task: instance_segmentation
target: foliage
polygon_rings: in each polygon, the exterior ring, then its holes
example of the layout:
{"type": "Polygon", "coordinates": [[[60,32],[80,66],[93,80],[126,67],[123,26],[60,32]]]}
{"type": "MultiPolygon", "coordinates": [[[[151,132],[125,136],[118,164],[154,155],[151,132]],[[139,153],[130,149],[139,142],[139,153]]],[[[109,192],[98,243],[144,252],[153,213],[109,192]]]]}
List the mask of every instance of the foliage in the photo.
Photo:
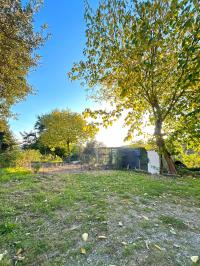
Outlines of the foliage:
{"type": "Polygon", "coordinates": [[[182,134],[182,139],[178,132],[177,138],[176,140],[175,136],[171,137],[172,138],[167,139],[167,146],[176,159],[181,160],[186,166],[190,168],[193,167],[200,167],[200,144],[197,137],[195,138],[194,134],[191,134],[194,136],[192,136],[186,133],[188,132],[189,133],[186,128],[186,132],[182,134]]]}
{"type": "Polygon", "coordinates": [[[81,79],[86,82],[89,87],[93,87],[97,98],[107,100],[114,109],[110,112],[99,110],[95,112],[87,110],[88,114],[96,118],[100,115],[104,125],[109,125],[126,110],[127,114],[125,123],[130,129],[126,139],[130,139],[135,130],[140,132],[145,121],[149,120],[147,124],[154,125],[156,142],[159,149],[164,155],[171,173],[175,172],[175,167],[165,144],[164,134],[169,134],[174,131],[174,124],[178,125],[188,114],[198,109],[200,96],[199,82],[199,39],[200,15],[198,1],[175,0],[171,1],[163,0],[159,1],[113,0],[101,0],[95,12],[87,3],[85,13],[87,42],[84,51],[85,60],[74,65],[69,75],[72,80],[81,79]]]}
{"type": "Polygon", "coordinates": [[[41,160],[43,162],[49,162],[56,163],[64,161],[61,159],[63,158],[58,157],[60,156],[49,154],[45,154],[47,155],[42,155],[41,160]]]}
{"type": "Polygon", "coordinates": [[[182,154],[182,159],[183,163],[187,165],[187,167],[192,168],[200,167],[200,154],[198,153],[194,153],[190,154],[182,154]]]}
{"type": "Polygon", "coordinates": [[[104,144],[96,141],[94,140],[87,142],[85,148],[84,148],[82,153],[81,156],[84,162],[89,163],[96,161],[97,151],[98,148],[104,147],[104,144]]]}
{"type": "Polygon", "coordinates": [[[39,151],[37,150],[23,150],[25,151],[20,151],[19,155],[18,155],[15,163],[17,167],[30,167],[31,162],[40,162],[41,158],[41,155],[39,151]]]}
{"type": "Polygon", "coordinates": [[[191,177],[200,178],[200,170],[197,168],[190,168],[192,169],[188,168],[182,168],[184,169],[179,169],[178,174],[182,176],[186,176],[191,177]]]}
{"type": "Polygon", "coordinates": [[[132,142],[129,146],[129,147],[134,148],[145,148],[147,150],[157,150],[157,147],[155,141],[152,139],[148,139],[148,141],[139,140],[137,141],[132,142]]]}
{"type": "Polygon", "coordinates": [[[8,124],[5,120],[1,120],[0,123],[0,152],[12,149],[16,144],[16,140],[15,140],[11,131],[8,124]]]}
{"type": "Polygon", "coordinates": [[[37,150],[24,150],[24,151],[17,149],[13,149],[15,150],[9,150],[1,153],[0,156],[0,167],[30,167],[31,162],[36,162],[41,160],[41,155],[39,151],[37,150]]]}
{"type": "Polygon", "coordinates": [[[34,173],[38,173],[42,165],[40,164],[42,163],[36,162],[38,163],[34,163],[32,166],[32,170],[33,168],[34,173]]]}
{"type": "Polygon", "coordinates": [[[36,32],[33,25],[35,13],[37,13],[41,4],[41,0],[29,1],[24,5],[23,1],[5,0],[7,1],[0,1],[0,92],[1,90],[0,99],[1,104],[0,111],[0,119],[10,116],[10,107],[17,102],[22,100],[28,93],[32,92],[32,87],[26,82],[27,75],[30,69],[36,67],[39,57],[35,52],[44,42],[46,38],[43,33],[43,32],[46,27],[44,24],[40,32],[36,32]]]}
{"type": "Polygon", "coordinates": [[[88,124],[87,122],[80,114],[72,112],[68,110],[55,110],[50,113],[39,117],[38,121],[36,124],[36,128],[38,129],[39,137],[39,143],[50,148],[53,152],[57,148],[65,149],[67,155],[69,156],[71,153],[71,149],[73,145],[80,143],[80,144],[86,142],[88,139],[93,138],[97,130],[93,124],[88,124]]]}
{"type": "Polygon", "coordinates": [[[16,149],[12,150],[8,150],[0,153],[0,167],[15,167],[16,165],[17,158],[20,156],[20,151],[16,149]]]}
{"type": "Polygon", "coordinates": [[[187,114],[186,116],[182,116],[179,121],[171,121],[171,123],[174,123],[174,130],[167,139],[167,145],[173,154],[182,154],[187,153],[187,151],[191,150],[195,153],[199,153],[200,151],[200,123],[197,122],[200,121],[200,109],[196,109],[196,110],[192,112],[187,114]]]}
{"type": "Polygon", "coordinates": [[[30,171],[25,168],[20,167],[16,167],[12,168],[10,167],[8,168],[1,168],[0,170],[0,174],[2,175],[6,175],[4,176],[8,175],[12,175],[15,174],[20,175],[20,174],[22,175],[30,173],[30,171]]]}
{"type": "Polygon", "coordinates": [[[23,149],[36,149],[38,148],[37,141],[37,136],[36,132],[32,131],[31,132],[27,132],[23,131],[25,132],[20,132],[21,135],[23,139],[23,143],[22,144],[23,149]]]}

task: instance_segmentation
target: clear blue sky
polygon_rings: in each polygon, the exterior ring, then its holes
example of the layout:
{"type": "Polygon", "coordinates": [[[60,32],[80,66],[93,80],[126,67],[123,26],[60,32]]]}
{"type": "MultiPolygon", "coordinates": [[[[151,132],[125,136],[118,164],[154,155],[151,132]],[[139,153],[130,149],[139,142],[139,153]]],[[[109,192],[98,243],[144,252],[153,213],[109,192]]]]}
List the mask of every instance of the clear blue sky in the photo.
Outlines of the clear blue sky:
{"type": "MultiPolygon", "coordinates": [[[[67,73],[70,69],[73,63],[79,61],[82,57],[82,53],[85,42],[85,25],[83,17],[84,13],[83,0],[61,0],[57,1],[53,0],[45,0],[44,6],[42,8],[35,18],[35,24],[36,28],[43,23],[47,23],[49,27],[49,31],[52,35],[52,37],[39,52],[42,57],[40,65],[35,71],[31,72],[28,79],[36,91],[36,95],[28,96],[26,100],[13,107],[13,112],[18,113],[18,120],[10,120],[11,129],[12,129],[15,135],[19,136],[19,131],[28,131],[32,129],[38,115],[48,112],[56,108],[69,108],[73,111],[79,112],[83,111],[86,107],[90,107],[94,104],[86,98],[86,91],[80,86],[79,82],[72,82],[68,80],[67,73]]],[[[90,0],[90,2],[94,7],[98,2],[98,0],[90,0]]]]}

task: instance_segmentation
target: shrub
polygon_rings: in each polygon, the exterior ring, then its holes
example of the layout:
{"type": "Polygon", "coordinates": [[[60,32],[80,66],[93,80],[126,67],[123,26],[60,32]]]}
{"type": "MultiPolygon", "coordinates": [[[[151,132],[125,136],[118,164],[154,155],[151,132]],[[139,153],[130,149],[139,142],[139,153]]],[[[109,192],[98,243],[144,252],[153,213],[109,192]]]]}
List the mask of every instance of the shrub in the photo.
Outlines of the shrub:
{"type": "Polygon", "coordinates": [[[15,167],[16,165],[16,161],[17,159],[20,155],[20,150],[10,150],[6,151],[0,154],[0,167],[4,168],[9,167],[15,167]]]}
{"type": "Polygon", "coordinates": [[[14,150],[6,151],[0,154],[0,167],[4,168],[11,167],[26,167],[30,168],[31,164],[31,162],[39,162],[41,159],[41,155],[39,151],[37,150],[21,150],[18,149],[14,150]]]}
{"type": "Polygon", "coordinates": [[[60,159],[60,157],[56,155],[54,157],[52,154],[48,154],[46,155],[42,155],[41,160],[43,162],[53,162],[51,163],[55,162],[54,163],[62,162],[63,161],[61,157],[60,159]]]}
{"type": "Polygon", "coordinates": [[[32,168],[34,172],[34,173],[38,173],[41,167],[41,163],[37,162],[39,163],[34,163],[32,166],[32,168]]]}
{"type": "Polygon", "coordinates": [[[196,170],[192,170],[188,168],[183,168],[185,169],[181,169],[178,171],[178,175],[179,174],[182,176],[189,176],[196,177],[200,177],[200,171],[196,170]]]}
{"type": "Polygon", "coordinates": [[[41,160],[41,155],[42,157],[41,153],[37,150],[23,150],[25,151],[21,151],[16,160],[16,167],[26,167],[30,168],[31,166],[31,162],[40,162],[41,160]]]}

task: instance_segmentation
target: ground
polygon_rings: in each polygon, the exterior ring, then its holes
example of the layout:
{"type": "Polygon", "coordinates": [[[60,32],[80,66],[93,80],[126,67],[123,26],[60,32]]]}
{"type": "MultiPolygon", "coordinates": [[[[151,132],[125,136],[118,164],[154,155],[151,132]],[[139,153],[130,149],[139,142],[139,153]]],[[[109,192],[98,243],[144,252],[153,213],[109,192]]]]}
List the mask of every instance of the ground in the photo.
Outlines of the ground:
{"type": "Polygon", "coordinates": [[[49,175],[22,173],[0,173],[0,254],[6,253],[0,263],[1,266],[12,265],[33,265],[37,266],[58,265],[77,266],[94,265],[114,265],[118,266],[123,265],[156,265],[160,266],[165,265],[192,265],[191,256],[200,256],[200,179],[184,178],[172,179],[164,177],[159,177],[126,171],[104,171],[100,172],[89,172],[74,174],[55,174],[49,175]],[[83,232],[88,234],[87,242],[83,241],[82,236],[83,232]]]}

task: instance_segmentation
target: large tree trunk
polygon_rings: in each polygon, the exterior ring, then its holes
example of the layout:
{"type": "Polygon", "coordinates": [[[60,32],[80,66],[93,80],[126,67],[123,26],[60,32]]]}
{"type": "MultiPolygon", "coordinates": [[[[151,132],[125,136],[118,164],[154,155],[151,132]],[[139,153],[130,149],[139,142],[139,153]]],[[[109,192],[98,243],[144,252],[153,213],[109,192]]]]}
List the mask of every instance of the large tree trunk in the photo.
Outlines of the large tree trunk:
{"type": "MultiPolygon", "coordinates": [[[[175,174],[177,173],[176,170],[175,165],[172,159],[170,154],[165,145],[165,140],[163,139],[162,130],[162,121],[158,119],[156,122],[155,129],[156,144],[157,144],[159,150],[159,154],[162,161],[162,156],[165,159],[167,164],[169,173],[171,174],[175,174]]],[[[160,172],[162,175],[163,169],[163,165],[161,161],[160,168],[160,172]]]]}

